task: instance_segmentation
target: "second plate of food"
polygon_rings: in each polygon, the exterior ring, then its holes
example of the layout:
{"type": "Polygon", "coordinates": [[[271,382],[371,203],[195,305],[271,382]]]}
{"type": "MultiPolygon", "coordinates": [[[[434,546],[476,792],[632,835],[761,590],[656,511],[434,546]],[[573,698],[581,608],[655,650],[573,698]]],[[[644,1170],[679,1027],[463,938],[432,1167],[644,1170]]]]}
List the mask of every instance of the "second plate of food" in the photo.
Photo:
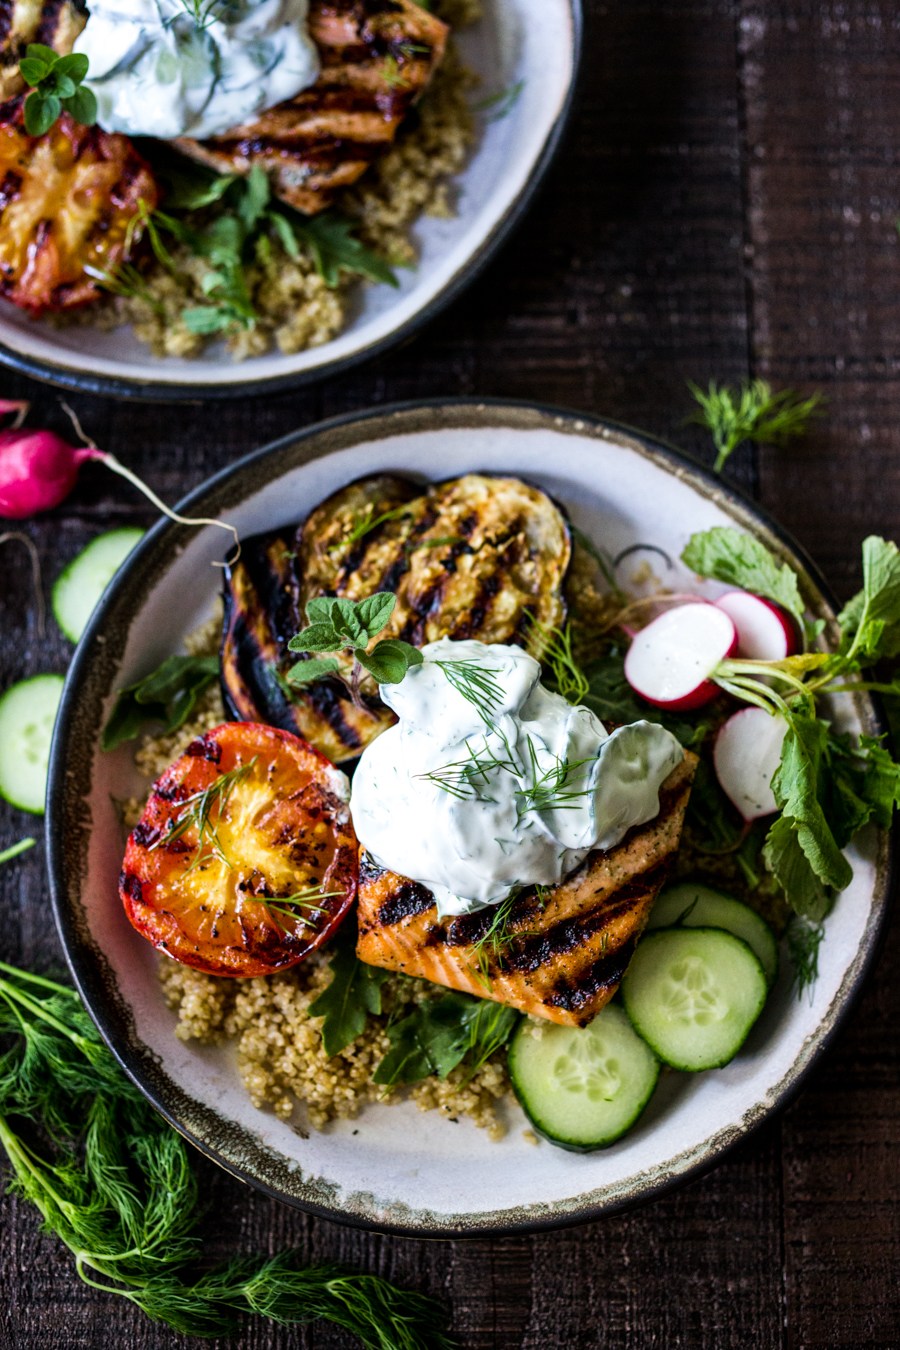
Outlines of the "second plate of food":
{"type": "MultiPolygon", "coordinates": [[[[96,612],[69,674],[52,756],[48,827],[53,902],[71,969],[88,1006],[121,1063],[176,1128],[232,1173],[299,1207],[358,1224],[424,1235],[494,1232],[573,1222],[643,1199],[706,1166],[785,1101],[830,1039],[871,961],[887,904],[889,852],[884,836],[861,834],[847,851],[854,875],[825,922],[815,984],[798,1000],[790,962],[775,940],[787,916],[758,859],[740,845],[767,827],[742,824],[712,781],[711,734],[733,707],[698,703],[696,670],[685,689],[648,688],[689,753],[654,730],[640,745],[609,737],[625,755],[611,771],[632,794],[653,776],[653,806],[637,806],[578,868],[591,839],[579,833],[586,788],[573,776],[598,750],[574,752],[593,725],[581,702],[615,725],[657,716],[622,676],[624,638],[669,612],[668,594],[691,604],[697,650],[734,646],[721,586],[679,560],[691,537],[724,527],[757,541],[794,574],[808,619],[833,623],[834,613],[809,563],[758,511],[672,450],[612,423],[526,406],[457,401],[344,418],[291,436],[229,468],[191,496],[184,509],[234,522],[245,543],[229,573],[221,667],[213,659],[187,721],[169,735],[150,725],[134,740],[151,701],[163,713],[172,685],[119,699],[177,653],[213,657],[219,648],[222,532],[159,525],[130,557],[96,612]],[[467,657],[445,675],[462,702],[400,706],[394,682],[381,690],[413,730],[475,718],[469,741],[482,760],[420,765],[402,802],[368,765],[366,793],[354,787],[360,834],[376,819],[409,865],[394,876],[364,861],[358,881],[364,969],[345,942],[349,896],[342,780],[323,762],[283,755],[275,731],[211,730],[232,716],[297,732],[351,772],[363,746],[398,735],[365,670],[289,670],[332,659],[329,621],[366,656],[359,620],[397,639],[376,674],[398,680],[412,643],[441,636],[531,647],[565,704],[521,703],[521,726],[496,712],[500,676],[467,657]],[[454,915],[453,893],[474,893],[488,858],[496,884],[517,893],[503,932],[477,914],[454,915]],[[420,880],[451,841],[470,872],[451,874],[438,920],[420,880]],[[563,852],[573,880],[555,888],[529,826],[563,852]],[[515,748],[533,751],[510,790],[504,829],[490,829],[515,748]],[[682,832],[686,774],[705,774],[695,826],[682,832]],[[694,889],[664,894],[628,966],[663,873],[694,889]],[[567,750],[538,724],[552,707],[563,717],[567,750]],[[292,836],[284,802],[300,794],[306,825],[292,836]],[[727,838],[710,841],[705,814],[712,800],[727,838]],[[325,853],[305,847],[318,822],[331,842],[325,853]],[[380,594],[371,613],[332,604],[380,594]],[[315,628],[289,653],[286,640],[312,621],[315,628]],[[316,778],[315,803],[290,786],[316,778]],[[620,994],[592,1020],[627,971],[620,994]],[[286,783],[276,810],[265,794],[286,783]],[[165,888],[175,867],[177,905],[165,888]],[[152,779],[168,772],[145,807],[152,779]]],[[[842,696],[831,711],[840,728],[878,734],[878,715],[866,696],[842,696]]],[[[789,641],[793,619],[769,625],[767,641],[789,641]]],[[[629,672],[633,686],[654,682],[647,662],[629,672]]],[[[379,760],[388,779],[401,754],[379,760]]]]}
{"type": "MultiPolygon", "coordinates": [[[[116,68],[103,78],[103,6],[94,7],[78,42],[96,69],[100,127],[146,132],[134,142],[64,120],[53,131],[30,138],[23,122],[23,82],[8,70],[3,97],[16,93],[20,103],[7,103],[3,145],[19,186],[0,211],[0,253],[5,261],[0,308],[0,360],[36,376],[81,389],[151,399],[265,391],[313,380],[378,352],[424,323],[479,271],[521,215],[555,153],[570,108],[580,49],[580,0],[436,0],[427,11],[414,4],[323,4],[313,0],[307,18],[322,70],[316,85],[223,138],[202,130],[173,146],[146,137],[175,135],[148,94],[144,36],[135,22],[135,70],[116,68]],[[70,245],[61,200],[70,183],[88,201],[70,245]],[[18,194],[36,200],[49,191],[38,230],[24,234],[18,194]]],[[[161,49],[191,20],[176,0],[164,0],[158,37],[161,49]]],[[[207,45],[228,40],[227,19],[204,12],[204,23],[184,38],[207,45]]],[[[84,21],[65,4],[54,40],[66,50],[84,21]]]]}

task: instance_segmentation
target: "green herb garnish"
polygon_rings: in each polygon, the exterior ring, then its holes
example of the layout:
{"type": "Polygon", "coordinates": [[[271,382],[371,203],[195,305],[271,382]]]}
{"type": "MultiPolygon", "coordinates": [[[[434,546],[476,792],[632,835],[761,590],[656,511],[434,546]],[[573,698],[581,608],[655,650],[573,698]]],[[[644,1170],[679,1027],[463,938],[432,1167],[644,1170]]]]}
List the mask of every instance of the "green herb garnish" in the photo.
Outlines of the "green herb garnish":
{"type": "Polygon", "coordinates": [[[515,106],[521,95],[525,85],[525,80],[520,80],[511,86],[498,90],[473,104],[474,111],[484,112],[489,115],[485,118],[489,122],[494,122],[502,120],[508,116],[515,106]]]}
{"type": "Polygon", "coordinates": [[[574,704],[582,704],[590,688],[589,679],[574,656],[572,626],[568,623],[563,627],[547,627],[532,618],[531,626],[541,651],[540,659],[544,667],[543,682],[567,701],[574,704]]]}
{"type": "Polygon", "coordinates": [[[381,987],[388,975],[388,971],[360,962],[355,953],[356,940],[355,923],[349,926],[345,924],[340,931],[333,947],[330,965],[332,976],[329,986],[309,1005],[310,1016],[324,1018],[321,1030],[324,1049],[329,1057],[338,1054],[364,1031],[369,1015],[378,1015],[382,1012],[381,987]]]}
{"type": "Polygon", "coordinates": [[[257,897],[260,901],[282,927],[281,920],[287,920],[312,929],[316,928],[316,921],[307,917],[303,912],[318,915],[328,913],[327,907],[320,903],[322,900],[339,896],[345,893],[340,890],[326,891],[319,887],[311,887],[284,896],[270,897],[257,897]]]}
{"type": "Polygon", "coordinates": [[[503,689],[496,672],[475,659],[454,659],[434,662],[442,671],[453,688],[465,699],[474,706],[487,726],[492,726],[494,714],[502,701],[503,689]]]}
{"type": "Polygon", "coordinates": [[[470,1078],[509,1038],[521,1015],[514,1009],[494,1002],[454,992],[421,1002],[414,1012],[390,1025],[387,1032],[392,1046],[373,1073],[373,1081],[386,1086],[414,1083],[432,1075],[444,1079],[466,1059],[470,1078]]]}
{"type": "Polygon", "coordinates": [[[805,399],[791,390],[774,391],[766,380],[756,379],[735,388],[711,381],[706,392],[691,381],[688,386],[700,409],[687,420],[704,427],[711,433],[717,454],[713,472],[720,472],[735,449],[744,442],[781,446],[807,433],[810,420],[820,411],[822,396],[818,392],[805,399]]]}
{"type": "Polygon", "coordinates": [[[450,1350],[438,1307],[429,1298],[399,1289],[378,1276],[348,1274],[333,1266],[302,1266],[297,1252],[242,1257],[205,1271],[198,1266],[204,1244],[198,1231],[199,1195],[187,1145],[122,1073],[72,989],[0,963],[0,1034],[9,1045],[0,1056],[0,1142],[14,1171],[10,1188],[38,1208],[45,1228],[71,1249],[78,1275],[90,1286],[126,1299],[154,1319],[190,1336],[225,1336],[240,1330],[245,1315],[257,1314],[285,1326],[324,1318],[356,1336],[368,1350],[450,1350]]]}
{"type": "Polygon", "coordinates": [[[33,88],[24,103],[24,119],[26,131],[32,136],[42,136],[52,128],[64,110],[77,122],[86,126],[94,125],[97,118],[97,102],[94,93],[82,85],[90,67],[88,57],[80,52],[60,56],[51,48],[42,44],[29,44],[26,49],[26,56],[19,62],[19,71],[26,84],[33,88]]]}
{"type": "Polygon", "coordinates": [[[4,864],[19,856],[32,848],[36,842],[33,837],[25,837],[0,852],[0,865],[4,864]]]}
{"type": "Polygon", "coordinates": [[[806,990],[812,990],[818,977],[818,967],[819,951],[824,935],[824,925],[820,922],[811,922],[796,915],[788,926],[785,936],[788,950],[794,969],[794,984],[799,1000],[806,990]]]}
{"type": "Polygon", "coordinates": [[[164,733],[173,732],[183,725],[193,712],[201,695],[219,676],[219,664],[217,656],[174,655],[167,658],[156,670],[136,683],[118,691],[115,703],[101,736],[101,749],[112,750],[124,742],[136,738],[148,722],[160,721],[164,733]]]}
{"type": "Polygon", "coordinates": [[[165,833],[150,846],[151,851],[181,839],[191,830],[196,830],[197,840],[195,855],[186,871],[192,871],[215,858],[229,868],[233,866],[224,851],[216,828],[236,788],[246,781],[256,765],[258,756],[253,756],[248,762],[237,764],[225,773],[219,774],[202,789],[188,796],[179,803],[177,812],[169,818],[165,833]],[[204,845],[208,846],[204,853],[204,845]]]}
{"type": "MultiPolygon", "coordinates": [[[[337,597],[317,597],[308,602],[306,609],[309,625],[291,639],[288,645],[291,651],[305,653],[349,653],[354,658],[349,684],[354,698],[358,698],[361,668],[367,670],[379,684],[400,682],[410,667],[422,663],[422,653],[410,644],[398,639],[383,639],[368,651],[369,644],[386,627],[396,606],[396,594],[381,591],[361,601],[354,601],[337,597]]],[[[324,676],[339,674],[341,663],[333,656],[297,662],[287,673],[288,684],[302,687],[324,676]]]]}
{"type": "Polygon", "coordinates": [[[788,611],[803,628],[804,605],[796,575],[787,563],[780,563],[759,540],[741,531],[728,527],[715,527],[707,531],[692,536],[681,555],[683,563],[699,576],[709,578],[744,589],[769,599],[788,611]]]}

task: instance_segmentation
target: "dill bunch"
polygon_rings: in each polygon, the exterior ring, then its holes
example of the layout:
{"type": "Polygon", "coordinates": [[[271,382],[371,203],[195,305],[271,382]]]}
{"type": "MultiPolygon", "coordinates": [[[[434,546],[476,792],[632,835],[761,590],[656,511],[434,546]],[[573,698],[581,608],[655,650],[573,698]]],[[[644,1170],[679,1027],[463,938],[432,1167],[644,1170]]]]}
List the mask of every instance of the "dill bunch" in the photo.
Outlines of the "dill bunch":
{"type": "Polygon", "coordinates": [[[717,453],[713,472],[720,472],[733,451],[745,441],[761,444],[782,445],[807,433],[810,420],[819,413],[822,396],[817,392],[805,399],[789,388],[775,392],[767,381],[758,378],[743,384],[737,389],[711,381],[706,392],[693,382],[687,383],[699,409],[687,421],[705,427],[711,434],[717,453]]]}
{"type": "Polygon", "coordinates": [[[56,1235],[73,1252],[77,1273],[90,1287],[126,1298],[150,1317],[191,1336],[210,1337],[234,1332],[244,1315],[256,1314],[285,1325],[325,1319],[353,1333],[368,1350],[451,1350],[438,1306],[425,1296],[400,1289],[377,1276],[350,1274],[330,1265],[302,1267],[297,1252],[239,1258],[205,1271],[196,1266],[201,1253],[198,1188],[185,1142],[153,1109],[115,1063],[73,989],[0,962],[0,1141],[13,1170],[10,1188],[32,1203],[42,1215],[44,1231],[56,1235]]]}

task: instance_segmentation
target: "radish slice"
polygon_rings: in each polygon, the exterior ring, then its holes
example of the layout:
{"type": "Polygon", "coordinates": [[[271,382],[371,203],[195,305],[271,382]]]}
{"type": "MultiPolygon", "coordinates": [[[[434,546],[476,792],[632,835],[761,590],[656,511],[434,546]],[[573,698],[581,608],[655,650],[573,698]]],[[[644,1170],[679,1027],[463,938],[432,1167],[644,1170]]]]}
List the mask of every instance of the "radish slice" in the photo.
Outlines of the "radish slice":
{"type": "Polygon", "coordinates": [[[716,736],[713,756],[716,775],[723,790],[745,821],[749,822],[775,813],[779,809],[770,785],[780,762],[782,747],[788,725],[782,716],[773,715],[759,707],[749,707],[736,712],[722,726],[716,736]]]}
{"type": "Polygon", "coordinates": [[[737,630],[739,655],[749,659],[780,660],[795,653],[798,646],[794,625],[786,613],[767,599],[745,591],[736,590],[726,593],[713,603],[731,618],[737,630]]]}
{"type": "Polygon", "coordinates": [[[708,678],[720,662],[734,652],[737,642],[736,628],[728,615],[715,605],[704,602],[691,602],[663,613],[636,634],[625,659],[624,672],[629,684],[644,699],[655,706],[675,710],[686,710],[698,707],[713,698],[719,690],[708,678]]]}

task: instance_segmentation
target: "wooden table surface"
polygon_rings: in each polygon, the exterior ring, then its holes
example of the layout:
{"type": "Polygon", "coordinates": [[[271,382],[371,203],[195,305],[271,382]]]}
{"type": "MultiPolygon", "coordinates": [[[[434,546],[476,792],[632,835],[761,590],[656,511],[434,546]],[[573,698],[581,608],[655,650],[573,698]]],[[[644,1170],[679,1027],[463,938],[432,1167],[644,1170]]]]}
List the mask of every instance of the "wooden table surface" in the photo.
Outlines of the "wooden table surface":
{"type": "MultiPolygon", "coordinates": [[[[891,0],[588,0],[583,78],[572,131],[538,203],[503,253],[467,294],[405,347],[353,372],[295,394],[205,406],[151,407],[73,396],[85,428],[171,500],[245,451],[324,416],[404,398],[470,394],[531,398],[601,413],[647,428],[711,458],[702,434],[681,425],[690,408],[684,382],[757,376],[828,395],[828,413],[803,446],[735,455],[732,475],[797,535],[844,599],[858,582],[859,543],[867,533],[900,534],[900,11],[891,0]]],[[[792,1106],[706,1176],[638,1210],[578,1228],[493,1241],[423,1242],[367,1234],[311,1218],[269,1201],[197,1160],[216,1219],[207,1228],[210,1255],[297,1245],[313,1259],[331,1258],[433,1293],[451,1306],[455,1333],[466,1350],[518,1347],[900,1347],[900,1107],[900,936],[895,925],[869,983],[834,1047],[792,1106]]],[[[178,1346],[183,1338],[153,1326],[125,1303],[84,1287],[58,1243],[38,1236],[34,1211],[8,1196],[0,1204],[0,1343],[25,1349],[178,1346]]],[[[151,519],[139,497],[100,470],[91,470],[62,509],[27,525],[50,579],[98,530],[151,519]]],[[[0,553],[0,687],[33,672],[65,669],[71,650],[52,625],[39,641],[21,550],[0,553]]],[[[61,960],[38,849],[0,876],[0,957],[42,969],[61,960]]],[[[235,1342],[246,1347],[340,1347],[349,1340],[327,1327],[282,1332],[257,1322],[235,1342]]],[[[2,393],[33,398],[39,422],[65,427],[55,391],[4,375],[2,393]]],[[[31,822],[8,809],[0,813],[0,846],[18,837],[31,822]]]]}

